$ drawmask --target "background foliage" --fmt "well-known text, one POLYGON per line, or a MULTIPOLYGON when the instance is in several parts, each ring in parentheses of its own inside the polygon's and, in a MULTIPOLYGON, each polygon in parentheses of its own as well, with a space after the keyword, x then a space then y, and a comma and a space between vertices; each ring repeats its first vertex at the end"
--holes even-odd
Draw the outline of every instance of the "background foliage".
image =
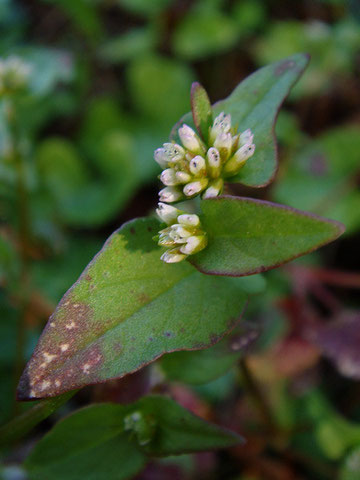
MULTIPOLYGON (((359 164, 360 156, 360 8, 356 1, 208 0, 181 1, 175 0, 1 0, 0 5, 0 58, 15 54, 31 64, 30 91, 20 97, 18 107, 22 138, 21 150, 27 161, 23 176, 29 193, 24 206, 31 221, 24 246, 18 233, 19 215, 16 175, 11 162, 11 136, 3 103, 0 107, 0 378, 0 421, 4 423, 28 406, 14 403, 14 391, 23 363, 27 360, 49 315, 109 234, 127 220, 151 213, 156 205, 158 167, 151 157, 153 150, 166 140, 174 123, 188 110, 191 81, 201 81, 213 102, 228 96, 239 81, 261 66, 302 50, 312 54, 310 66, 281 112, 277 124, 280 166, 275 183, 264 190, 231 185, 229 193, 271 200, 339 220, 347 226, 346 236, 340 241, 276 271, 243 279, 243 288, 252 295, 243 324, 210 350, 172 353, 143 370, 122 380, 83 389, 79 394, 19 442, 2 448, 2 478, 50 478, 51 466, 39 454, 41 443, 28 458, 29 451, 57 420, 88 403, 111 401, 121 404, 133 402, 146 393, 169 393, 178 403, 203 418, 245 435, 247 444, 220 451, 147 461, 144 453, 125 443, 133 460, 123 475, 133 475, 147 465, 137 478, 222 479, 243 480, 360 479, 360 368, 359 309, 360 267, 358 251, 360 220, 359 164), (27 258, 25 273, 22 267, 22 255, 27 258)), ((106 439, 124 449, 123 432, 106 439)), ((68 467, 65 454, 62 475, 68 467)), ((150 435, 146 427, 139 435, 150 435)))

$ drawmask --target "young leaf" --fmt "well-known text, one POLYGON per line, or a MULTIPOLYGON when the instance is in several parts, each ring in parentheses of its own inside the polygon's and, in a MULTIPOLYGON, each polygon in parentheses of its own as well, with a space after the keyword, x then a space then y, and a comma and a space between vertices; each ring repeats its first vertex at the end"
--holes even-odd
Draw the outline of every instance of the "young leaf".
POLYGON ((157 395, 142 398, 137 404, 137 406, 143 414, 153 418, 155 422, 155 433, 151 441, 144 446, 144 448, 148 454, 158 456, 166 456, 212 449, 223 448, 227 448, 244 442, 238 434, 209 423, 194 415, 169 398, 157 395))
POLYGON ((238 276, 243 276, 266 271, 307 253, 335 239, 344 232, 344 228, 342 224, 291 208, 265 201, 239 197, 224 196, 202 201, 201 206, 203 212, 202 221, 203 229, 208 233, 208 246, 198 254, 191 257, 191 261, 195 267, 204 273, 217 275, 238 276))
MULTIPOLYGON (((230 179, 231 182, 239 182, 252 187, 261 187, 270 183, 273 179, 277 169, 276 146, 274 132, 274 128, 278 111, 281 105, 291 89, 303 72, 309 60, 308 56, 304 54, 297 54, 260 69, 241 82, 229 97, 217 103, 213 106, 214 117, 222 111, 231 115, 233 125, 237 125, 240 132, 250 128, 254 134, 254 142, 256 146, 255 154, 246 163, 237 176, 230 179)), ((186 114, 172 130, 171 138, 177 141, 177 129, 184 123, 192 125, 191 114, 186 114)))
POLYGON ((209 129, 212 123, 212 110, 210 101, 206 91, 198 82, 193 82, 191 90, 191 100, 193 120, 198 131, 206 143, 208 139, 209 129))
POLYGON ((233 446, 243 442, 242 438, 235 433, 209 423, 194 415, 168 397, 156 396, 145 397, 133 404, 127 405, 105 404, 94 405, 77 411, 56 424, 54 428, 39 441, 26 460, 25 464, 31 480, 58 480, 62 479, 77 480, 85 474, 88 480, 119 480, 132 477, 145 465, 148 455, 164 456, 233 446))
POLYGON ((81 478, 92 480, 120 480, 130 478, 143 468, 146 462, 146 458, 139 450, 135 441, 131 441, 128 435, 124 433, 124 415, 122 407, 118 405, 94 405, 76 412, 57 423, 53 429, 39 441, 26 460, 25 464, 30 480, 61 480, 65 478, 69 480, 77 480, 81 478))
POLYGON ((246 302, 246 296, 238 280, 204 276, 198 272, 187 262, 169 265, 160 260, 161 251, 151 237, 160 229, 156 219, 138 219, 124 225, 110 237, 101 251, 88 266, 73 287, 66 293, 49 321, 34 353, 20 381, 18 395, 20 399, 42 398, 57 395, 66 391, 113 378, 121 377, 153 361, 165 353, 178 350, 202 349, 215 343, 236 324, 246 302))

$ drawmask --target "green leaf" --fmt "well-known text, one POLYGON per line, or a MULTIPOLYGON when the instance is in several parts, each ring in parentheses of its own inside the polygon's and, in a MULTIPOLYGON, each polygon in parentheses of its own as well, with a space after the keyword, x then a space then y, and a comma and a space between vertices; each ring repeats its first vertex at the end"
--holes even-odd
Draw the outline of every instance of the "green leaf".
POLYGON ((360 477, 360 447, 357 447, 346 457, 340 471, 339 480, 358 480, 360 477))
POLYGON ((206 143, 208 139, 209 129, 212 123, 212 110, 210 101, 207 93, 205 89, 197 82, 193 82, 191 90, 191 100, 193 120, 198 131, 206 143))
POLYGON ((238 38, 238 30, 233 19, 216 9, 200 8, 195 8, 188 13, 174 32, 173 41, 173 47, 176 55, 184 58, 187 60, 195 60, 202 59, 210 55, 214 55, 230 48, 235 44, 238 38))
POLYGON ((84 478, 91 480, 120 480, 130 478, 142 469, 145 464, 145 457, 139 450, 134 441, 130 441, 129 436, 123 433, 123 415, 121 406, 108 404, 92 406, 78 411, 56 424, 54 428, 38 442, 34 449, 26 460, 25 464, 30 480, 61 480, 65 478, 71 480, 78 480, 84 478))
POLYGON ((133 404, 127 405, 105 404, 94 405, 77 411, 56 424, 54 428, 39 441, 24 463, 30 475, 30 480, 54 480, 66 478, 72 480, 83 478, 101 480, 119 480, 131 477, 145 465, 148 455, 163 456, 234 446, 244 441, 239 435, 207 422, 194 415, 169 398, 156 395, 145 397, 133 404))
MULTIPOLYGON (((278 111, 291 88, 302 74, 308 62, 308 56, 300 53, 258 70, 239 84, 229 97, 213 105, 213 114, 217 115, 223 111, 231 114, 233 125, 237 125, 240 132, 250 128, 254 134, 254 142, 256 146, 255 154, 248 160, 237 176, 230 179, 231 182, 238 182, 253 187, 261 187, 270 183, 274 178, 277 168, 277 160, 274 128, 278 111)), ((177 141, 177 128, 183 123, 192 124, 191 115, 187 113, 174 128, 172 134, 172 139, 177 141)))
POLYGON ((154 123, 168 129, 175 123, 178 118, 186 112, 189 106, 189 93, 193 78, 193 74, 187 65, 178 61, 158 55, 152 54, 137 58, 129 66, 127 72, 127 77, 131 96, 137 110, 154 123))
POLYGON ((203 214, 202 219, 202 225, 208 236, 208 246, 201 252, 191 257, 191 262, 203 273, 218 275, 243 276, 261 272, 274 268, 299 256, 306 254, 335 239, 344 231, 343 224, 283 206, 264 201, 238 197, 224 196, 211 199, 203 200, 201 206, 203 214))
POLYGON ((137 402, 136 409, 154 419, 155 423, 155 431, 152 440, 143 447, 149 455, 162 456, 174 455, 218 448, 227 448, 243 442, 242 438, 233 432, 221 428, 215 425, 211 424, 192 414, 169 398, 158 396, 149 396, 144 398, 137 402))
POLYGON ((160 364, 167 377, 172 380, 179 381, 191 384, 204 384, 212 381, 225 374, 243 356, 245 351, 254 341, 258 336, 257 330, 246 324, 242 324, 237 327, 227 336, 211 348, 192 352, 176 352, 166 355, 161 359, 160 364))
POLYGON ((202 349, 219 341, 223 335, 237 323, 246 302, 246 296, 238 280, 201 275, 187 261, 180 264, 164 264, 160 259, 161 251, 152 238, 159 230, 159 222, 154 219, 139 219, 126 224, 111 236, 101 251, 88 266, 80 278, 62 299, 46 328, 20 382, 18 394, 21 399, 49 397, 82 386, 124 376, 153 361, 165 353, 178 350, 202 349))
POLYGON ((141 14, 145 16, 153 16, 159 13, 168 7, 172 4, 174 0, 151 0, 153 1, 145 0, 117 0, 120 5, 132 12, 136 14, 141 14))

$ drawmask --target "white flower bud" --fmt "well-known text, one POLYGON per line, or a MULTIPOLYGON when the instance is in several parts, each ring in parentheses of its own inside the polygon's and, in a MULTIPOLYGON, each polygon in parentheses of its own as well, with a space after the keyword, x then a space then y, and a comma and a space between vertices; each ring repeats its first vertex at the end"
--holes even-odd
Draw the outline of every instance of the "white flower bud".
POLYGON ((181 224, 183 225, 196 227, 197 226, 200 224, 200 220, 198 216, 195 214, 182 214, 177 217, 177 221, 181 224))
POLYGON ((169 158, 169 162, 174 163, 175 163, 184 158, 185 152, 183 148, 178 144, 174 143, 164 143, 163 145, 165 152, 169 158))
POLYGON ((255 150, 255 144, 247 143, 241 147, 225 165, 224 168, 224 173, 227 175, 233 175, 237 173, 250 157, 254 154, 255 150))
POLYGON ((170 203, 175 202, 181 199, 182 195, 181 190, 180 190, 175 187, 165 187, 165 188, 159 191, 159 200, 162 202, 170 203))
POLYGON ((209 173, 211 177, 215 178, 219 176, 221 171, 221 160, 219 151, 216 148, 212 147, 208 150, 207 154, 208 166, 209 173))
POLYGON ((175 241, 168 235, 164 234, 160 234, 158 242, 159 247, 160 246, 165 246, 169 247, 171 246, 175 246, 175 241))
POLYGON ((192 177, 191 175, 187 173, 182 171, 178 171, 177 173, 176 171, 176 175, 177 183, 179 184, 183 184, 187 183, 191 181, 192 177))
POLYGON ((176 171, 173 169, 169 168, 164 170, 163 171, 160 176, 160 179, 163 184, 167 186, 174 186, 178 184, 179 182, 177 178, 176 177, 176 171))
POLYGON ((178 131, 179 136, 184 147, 190 151, 194 153, 200 153, 202 149, 200 141, 194 130, 187 125, 185 123, 178 131))
POLYGON ((219 152, 222 159, 226 160, 228 157, 231 151, 232 145, 232 135, 229 133, 221 133, 221 134, 217 136, 214 142, 214 146, 219 152))
POLYGON ((216 180, 211 182, 208 187, 205 191, 202 197, 204 199, 215 197, 217 197, 222 191, 224 183, 222 179, 220 178, 216 180))
POLYGON ((192 174, 197 176, 202 174, 206 174, 206 164, 205 160, 202 156, 198 155, 197 154, 190 162, 189 167, 192 174))
POLYGON ((171 230, 169 234, 170 237, 177 243, 185 243, 187 238, 191 236, 192 232, 188 231, 185 226, 179 224, 175 224, 171 226, 171 230))
POLYGON ((248 129, 241 133, 240 138, 240 145, 242 146, 249 143, 252 144, 254 136, 251 130, 249 129, 248 129))
POLYGON ((184 188, 183 190, 184 194, 188 197, 191 197, 199 193, 206 188, 206 187, 208 183, 208 179, 200 179, 200 180, 188 183, 184 188))
POLYGON ((169 225, 177 221, 177 217, 181 214, 180 210, 170 205, 165 204, 160 202, 157 209, 156 208, 156 212, 160 219, 165 223, 169 225))
POLYGON ((168 166, 169 158, 167 154, 166 153, 164 148, 158 148, 154 153, 154 157, 155 161, 159 164, 161 168, 167 168, 168 166))
POLYGON ((203 249, 206 245, 207 243, 206 238, 203 234, 199 236, 192 236, 188 238, 186 244, 181 247, 180 248, 180 252, 184 254, 189 255, 197 253, 203 249))
POLYGON ((185 259, 187 255, 182 254, 178 248, 168 250, 160 257, 162 261, 163 261, 167 263, 177 263, 185 259))
POLYGON ((217 137, 221 134, 225 133, 229 133, 231 128, 231 114, 225 115, 224 111, 223 113, 222 111, 215 119, 211 128, 210 133, 210 142, 213 143, 217 137))

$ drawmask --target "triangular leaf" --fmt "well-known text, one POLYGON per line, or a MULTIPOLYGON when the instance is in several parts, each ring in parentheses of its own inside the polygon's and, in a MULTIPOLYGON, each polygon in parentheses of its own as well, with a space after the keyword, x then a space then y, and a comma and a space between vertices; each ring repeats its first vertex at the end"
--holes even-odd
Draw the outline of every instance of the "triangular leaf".
POLYGON ((201 207, 203 212, 202 223, 204 229, 208 235, 208 246, 202 251, 191 258, 191 262, 203 273, 218 275, 241 276, 262 272, 278 266, 295 258, 310 252, 323 245, 337 238, 344 230, 344 226, 337 222, 326 219, 288 207, 264 201, 238 197, 225 196, 201 201, 201 207))
POLYGON ((246 297, 238 280, 203 276, 187 262, 180 264, 164 264, 160 259, 161 251, 151 237, 160 229, 156 219, 138 219, 124 225, 110 237, 101 251, 88 266, 74 286, 66 293, 49 321, 19 384, 18 395, 20 399, 39 398, 57 395, 69 390, 123 376, 153 361, 165 353, 178 350, 202 349, 215 343, 236 324, 246 303, 246 297))
MULTIPOLYGON (((239 84, 229 97, 217 103, 213 107, 214 117, 223 111, 232 115, 232 125, 237 125, 240 132, 250 128, 254 134, 254 142, 256 146, 255 154, 249 159, 236 177, 230 179, 231 182, 239 182, 252 187, 262 187, 273 181, 277 168, 277 157, 274 130, 277 114, 281 105, 291 89, 303 72, 309 60, 308 56, 304 54, 296 54, 281 61, 262 68, 248 77, 239 84)), ((177 141, 177 130, 182 123, 193 125, 191 114, 187 114, 176 124, 170 137, 177 141)))

